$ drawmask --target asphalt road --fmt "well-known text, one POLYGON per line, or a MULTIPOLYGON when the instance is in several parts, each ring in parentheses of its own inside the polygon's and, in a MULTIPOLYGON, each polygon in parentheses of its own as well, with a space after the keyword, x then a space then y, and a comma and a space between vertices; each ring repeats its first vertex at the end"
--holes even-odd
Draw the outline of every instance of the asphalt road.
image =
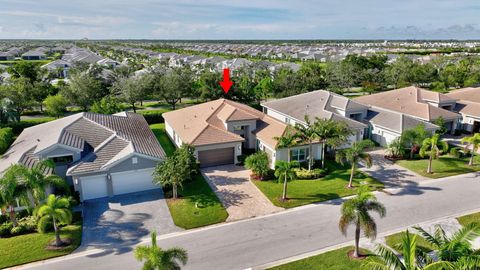
MULTIPOLYGON (((352 227, 347 238, 340 234, 337 225, 339 214, 340 200, 303 207, 264 217, 170 235, 158 240, 161 247, 179 246, 188 250, 189 262, 185 268, 198 270, 207 269, 243 269, 305 253, 342 243, 352 238, 352 227)), ((387 217, 377 220, 379 232, 388 232, 430 220, 459 214, 480 208, 480 173, 428 181, 419 184, 414 183, 391 192, 394 194, 378 193, 377 197, 387 208, 387 217)), ((29 266, 28 269, 110 269, 140 269, 141 265, 133 258, 132 247, 120 249, 112 249, 93 254, 85 255, 81 253, 41 265, 29 266)))

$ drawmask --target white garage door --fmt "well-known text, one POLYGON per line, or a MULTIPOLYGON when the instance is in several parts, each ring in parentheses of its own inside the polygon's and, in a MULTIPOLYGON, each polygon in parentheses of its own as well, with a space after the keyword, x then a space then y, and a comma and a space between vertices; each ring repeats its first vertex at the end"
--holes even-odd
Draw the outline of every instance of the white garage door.
POLYGON ((114 195, 116 195, 135 192, 149 190, 159 188, 159 186, 152 184, 152 175, 153 169, 148 169, 150 170, 132 171, 125 172, 119 173, 112 173, 112 179, 113 191, 114 195))
POLYGON ((101 175, 99 176, 81 177, 80 179, 82 190, 82 199, 85 200, 106 197, 108 196, 107 184, 106 179, 106 175, 101 175))

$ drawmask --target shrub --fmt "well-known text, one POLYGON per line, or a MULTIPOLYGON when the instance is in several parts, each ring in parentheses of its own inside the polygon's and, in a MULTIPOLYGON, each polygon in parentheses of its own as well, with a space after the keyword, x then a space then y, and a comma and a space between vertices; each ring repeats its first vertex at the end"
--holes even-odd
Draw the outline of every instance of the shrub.
POLYGON ((39 118, 35 119, 23 120, 19 122, 13 122, 3 125, 3 127, 8 127, 12 129, 14 135, 18 135, 26 128, 34 126, 40 124, 48 122, 54 120, 54 118, 46 117, 44 118, 39 118))
POLYGON ((295 168, 294 170, 297 177, 297 179, 304 180, 313 179, 317 179, 322 177, 325 176, 326 172, 325 170, 318 168, 308 171, 308 169, 302 168, 295 168))
POLYGON ((246 168, 251 170, 253 174, 262 178, 267 175, 270 168, 269 165, 269 159, 267 153, 261 151, 247 157, 245 160, 245 166, 246 168))
POLYGON ((46 109, 46 113, 50 116, 57 117, 57 118, 63 115, 67 110, 68 101, 67 100, 63 95, 59 94, 52 96, 51 95, 46 98, 45 99, 43 103, 45 104, 46 109))
POLYGON ((0 225, 0 237, 4 238, 6 237, 10 237, 11 235, 11 231, 13 227, 12 223, 11 222, 7 222, 0 225))
POLYGON ((25 233, 29 232, 28 233, 36 231, 37 225, 37 218, 34 216, 30 216, 22 218, 18 221, 18 222, 21 227, 22 225, 25 229, 25 233))
POLYGON ((18 226, 14 227, 11 228, 10 232, 11 236, 15 236, 20 235, 27 233, 27 230, 25 226, 21 224, 18 224, 18 226))
POLYGON ((0 131, 0 154, 1 154, 5 153, 12 143, 13 141, 13 133, 12 128, 6 127, 8 128, 1 128, 0 131))
POLYGON ((164 119, 162 115, 165 112, 167 112, 167 110, 144 110, 142 111, 138 111, 139 114, 143 115, 145 119, 149 125, 159 123, 164 123, 164 119))
POLYGON ((460 154, 459 148, 455 147, 453 148, 451 148, 449 152, 450 155, 454 157, 459 158, 461 157, 461 152, 460 154))

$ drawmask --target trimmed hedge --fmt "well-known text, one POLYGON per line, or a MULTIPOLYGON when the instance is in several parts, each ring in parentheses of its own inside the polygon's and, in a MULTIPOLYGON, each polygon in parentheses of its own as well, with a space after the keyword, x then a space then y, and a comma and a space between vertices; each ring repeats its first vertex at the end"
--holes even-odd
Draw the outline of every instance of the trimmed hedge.
POLYGON ((18 136, 25 128, 31 127, 36 125, 45 123, 50 121, 55 120, 55 118, 49 117, 45 117, 43 118, 35 118, 26 120, 22 120, 19 122, 14 122, 2 125, 1 127, 3 128, 8 127, 12 129, 14 135, 18 136))
POLYGON ((137 113, 143 115, 145 119, 149 125, 159 123, 164 123, 164 119, 162 115, 164 113, 169 111, 171 110, 166 109, 162 109, 160 110, 145 110, 137 111, 137 113))

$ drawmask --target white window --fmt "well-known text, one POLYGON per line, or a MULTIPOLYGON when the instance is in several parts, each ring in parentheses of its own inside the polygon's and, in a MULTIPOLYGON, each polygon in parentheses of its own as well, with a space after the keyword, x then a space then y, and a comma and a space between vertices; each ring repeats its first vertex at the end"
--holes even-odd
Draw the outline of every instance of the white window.
POLYGON ((133 157, 132 160, 132 164, 137 164, 138 162, 138 158, 137 157, 133 157))
POLYGON ((290 152, 290 154, 291 160, 295 160, 300 162, 301 161, 305 161, 308 157, 309 153, 308 148, 302 148, 298 149, 292 149, 290 152))

